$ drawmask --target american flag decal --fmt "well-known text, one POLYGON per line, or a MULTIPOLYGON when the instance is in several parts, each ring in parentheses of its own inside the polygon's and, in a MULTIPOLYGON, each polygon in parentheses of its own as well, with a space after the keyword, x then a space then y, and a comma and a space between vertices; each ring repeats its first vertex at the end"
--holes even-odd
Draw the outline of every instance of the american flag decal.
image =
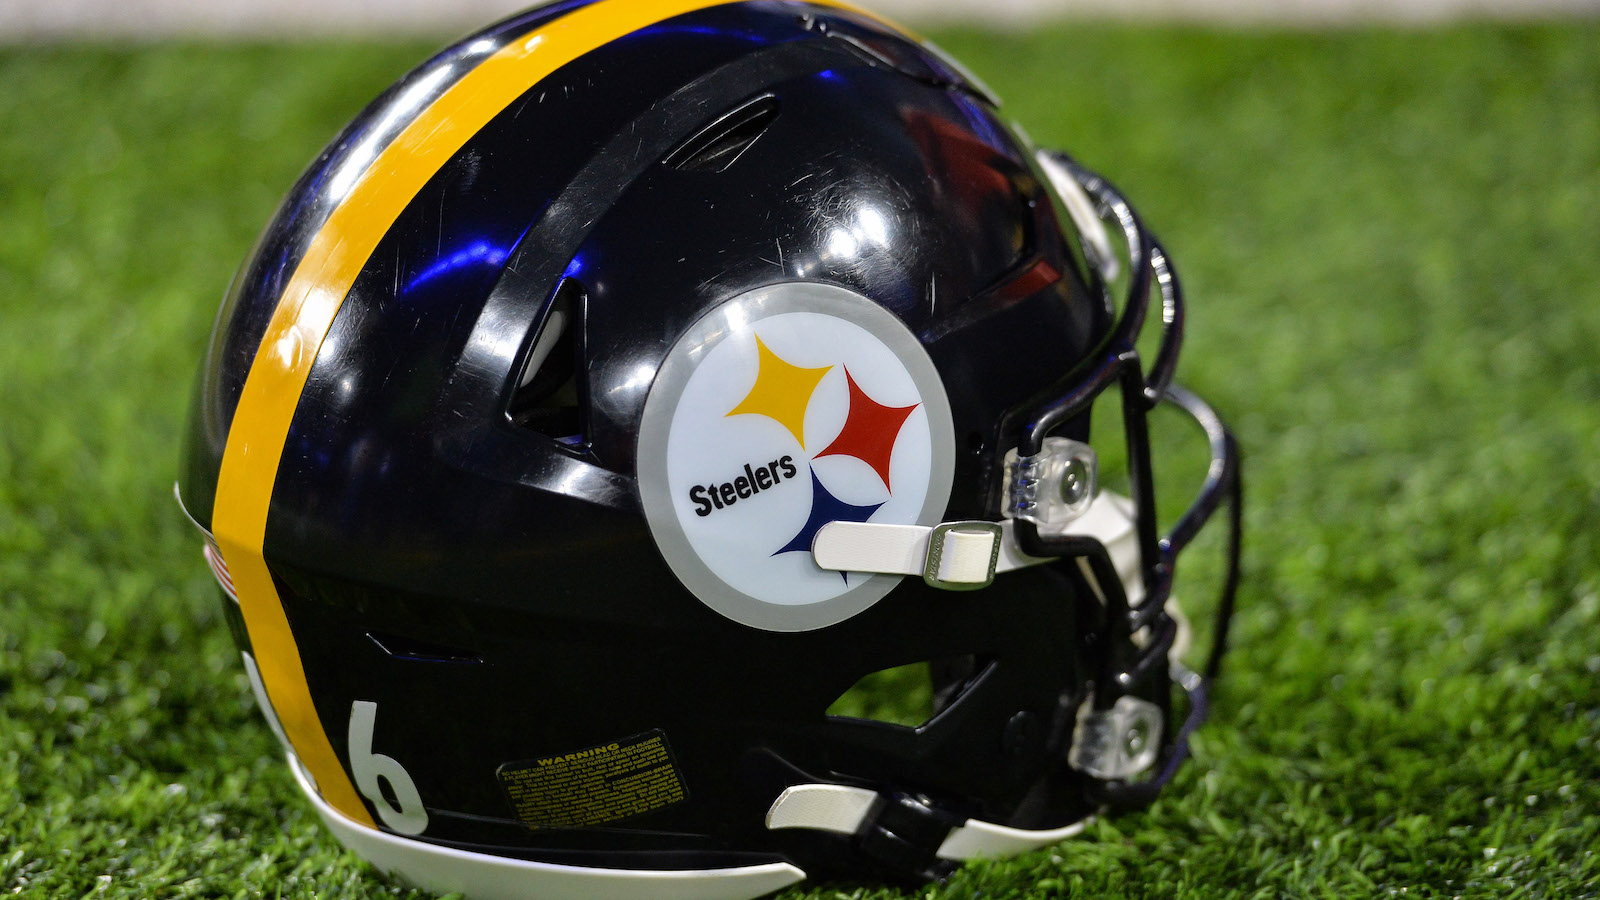
POLYGON ((216 580, 230 599, 237 603, 238 599, 236 591, 230 575, 217 545, 210 535, 206 533, 203 554, 216 580))

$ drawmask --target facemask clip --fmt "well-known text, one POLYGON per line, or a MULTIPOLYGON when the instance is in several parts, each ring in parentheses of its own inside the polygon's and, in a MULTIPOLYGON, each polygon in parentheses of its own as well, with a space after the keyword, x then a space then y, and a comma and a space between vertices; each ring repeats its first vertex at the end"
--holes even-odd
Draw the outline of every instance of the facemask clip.
POLYGON ((1098 492, 1097 455, 1088 444, 1062 437, 1051 437, 1044 440, 1041 452, 1032 456, 1018 457, 1014 451, 1008 454, 1005 465, 1007 503, 1003 513, 1005 517, 1029 521, 1042 528, 1055 530, 1082 516, 1089 508, 1098 492))
POLYGON ((1148 701, 1130 696, 1121 696, 1109 710, 1090 710, 1088 702, 1080 712, 1068 762, 1072 767, 1102 780, 1124 780, 1147 771, 1156 760, 1162 737, 1163 717, 1160 708, 1148 701))

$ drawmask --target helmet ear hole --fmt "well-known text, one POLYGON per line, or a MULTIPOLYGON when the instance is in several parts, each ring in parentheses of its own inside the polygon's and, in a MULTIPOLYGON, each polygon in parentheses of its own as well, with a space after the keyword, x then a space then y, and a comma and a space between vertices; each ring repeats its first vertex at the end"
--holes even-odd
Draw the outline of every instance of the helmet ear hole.
POLYGON ((928 660, 879 670, 865 675, 834 701, 826 712, 831 716, 868 720, 908 728, 921 728, 954 703, 973 683, 981 667, 977 656, 969 654, 928 660))
POLYGON ((926 723, 934 714, 933 686, 930 662, 918 662, 876 671, 863 676, 829 706, 827 715, 869 720, 909 728, 916 728, 926 723))
POLYGON ((535 431, 570 445, 580 445, 585 442, 581 407, 583 387, 580 381, 586 369, 583 363, 582 318, 585 295, 582 283, 567 277, 558 288, 525 360, 507 413, 515 425, 535 431))

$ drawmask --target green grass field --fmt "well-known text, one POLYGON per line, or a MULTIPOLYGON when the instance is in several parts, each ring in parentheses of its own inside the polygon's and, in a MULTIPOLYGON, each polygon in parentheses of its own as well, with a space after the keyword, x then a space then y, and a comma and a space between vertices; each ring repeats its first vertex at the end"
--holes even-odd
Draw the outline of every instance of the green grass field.
MULTIPOLYGON (((969 865, 932 897, 1600 897, 1600 46, 1600 26, 1294 34, 1061 27, 1022 36, 950 31, 935 36, 993 84, 1039 143, 1059 144, 1112 175, 1160 232, 1186 277, 1193 322, 1181 377, 1229 415, 1247 452, 1248 546, 1233 656, 1194 762, 1153 809, 1096 826, 1085 838, 1009 862, 969 865)), ((0 892, 36 897, 405 896, 336 845, 299 794, 252 702, 194 535, 170 499, 189 384, 223 287, 281 193, 336 127, 428 49, 422 45, 328 45, 0 50, 0 892)), ((894 897, 844 884, 794 896, 894 897)))

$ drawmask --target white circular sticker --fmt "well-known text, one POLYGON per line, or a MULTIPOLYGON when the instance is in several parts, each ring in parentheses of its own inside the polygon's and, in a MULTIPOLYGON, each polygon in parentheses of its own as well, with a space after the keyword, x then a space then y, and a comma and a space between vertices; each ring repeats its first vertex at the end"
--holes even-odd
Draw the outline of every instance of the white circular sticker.
POLYGON ((921 344, 895 316, 843 287, 796 282, 758 289, 726 303, 696 323, 668 355, 647 399, 638 448, 641 495, 653 535, 677 577, 707 605, 735 621, 769 631, 803 631, 838 623, 868 608, 897 584, 902 576, 837 572, 817 567, 810 550, 820 528, 833 521, 936 525, 949 500, 954 450, 950 411, 942 383, 921 344))

